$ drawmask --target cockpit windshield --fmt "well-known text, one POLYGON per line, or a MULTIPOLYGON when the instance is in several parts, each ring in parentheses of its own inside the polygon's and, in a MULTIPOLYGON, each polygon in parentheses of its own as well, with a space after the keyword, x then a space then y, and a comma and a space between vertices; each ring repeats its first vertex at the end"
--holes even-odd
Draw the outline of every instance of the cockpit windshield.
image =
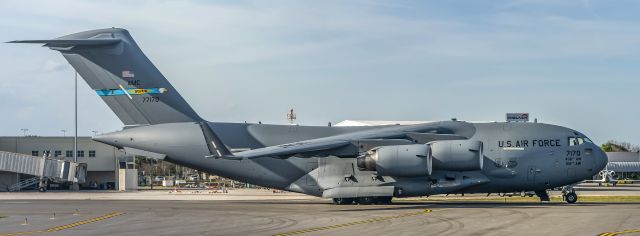
POLYGON ((585 137, 569 137, 568 140, 569 146, 575 146, 580 145, 586 142, 587 143, 591 143, 593 142, 589 139, 585 137))

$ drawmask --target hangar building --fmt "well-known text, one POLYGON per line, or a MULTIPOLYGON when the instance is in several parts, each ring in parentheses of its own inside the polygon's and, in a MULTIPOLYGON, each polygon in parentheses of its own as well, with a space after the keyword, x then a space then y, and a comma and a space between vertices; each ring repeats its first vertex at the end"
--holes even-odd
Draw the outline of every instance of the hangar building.
POLYGON ((640 152, 607 152, 608 159, 608 163, 605 169, 613 171, 617 174, 620 179, 632 178, 636 178, 640 172, 640 152))

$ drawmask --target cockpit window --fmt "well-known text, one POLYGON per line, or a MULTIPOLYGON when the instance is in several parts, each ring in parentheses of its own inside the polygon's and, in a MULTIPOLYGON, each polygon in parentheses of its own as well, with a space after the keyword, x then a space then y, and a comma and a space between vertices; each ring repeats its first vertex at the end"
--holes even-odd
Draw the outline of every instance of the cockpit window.
POLYGON ((586 142, 588 143, 592 143, 592 141, 585 137, 586 138, 580 137, 570 137, 568 138, 569 146, 575 146, 580 145, 586 142))

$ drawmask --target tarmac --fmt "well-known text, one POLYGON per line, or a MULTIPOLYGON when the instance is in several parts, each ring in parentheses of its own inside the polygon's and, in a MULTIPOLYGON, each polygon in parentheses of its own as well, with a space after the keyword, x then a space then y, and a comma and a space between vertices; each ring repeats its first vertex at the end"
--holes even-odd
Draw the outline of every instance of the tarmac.
MULTIPOLYGON (((276 193, 266 190, 233 190, 227 193, 148 191, 118 193, 114 192, 46 192, 0 193, 0 236, 20 235, 227 235, 462 235, 640 235, 640 202, 604 202, 568 204, 560 202, 527 202, 475 201, 480 196, 472 196, 454 201, 446 201, 446 197, 422 199, 418 198, 396 201, 391 205, 334 205, 328 200, 292 193, 276 193), (155 200, 142 200, 148 197, 155 200)), ((613 191, 600 191, 608 187, 588 187, 583 192, 591 191, 601 194, 636 195, 640 187, 630 186, 626 189, 618 187, 613 191)))

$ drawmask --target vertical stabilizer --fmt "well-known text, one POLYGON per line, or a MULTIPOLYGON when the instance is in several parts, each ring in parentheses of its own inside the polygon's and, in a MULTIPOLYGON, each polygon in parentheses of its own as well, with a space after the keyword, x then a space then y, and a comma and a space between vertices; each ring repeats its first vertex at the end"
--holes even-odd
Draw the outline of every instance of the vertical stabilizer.
POLYGON ((126 126, 181 122, 198 122, 202 120, 197 114, 144 54, 126 29, 110 28, 77 33, 50 40, 31 40, 13 41, 9 43, 38 43, 60 52, 90 86, 108 105, 126 126))

